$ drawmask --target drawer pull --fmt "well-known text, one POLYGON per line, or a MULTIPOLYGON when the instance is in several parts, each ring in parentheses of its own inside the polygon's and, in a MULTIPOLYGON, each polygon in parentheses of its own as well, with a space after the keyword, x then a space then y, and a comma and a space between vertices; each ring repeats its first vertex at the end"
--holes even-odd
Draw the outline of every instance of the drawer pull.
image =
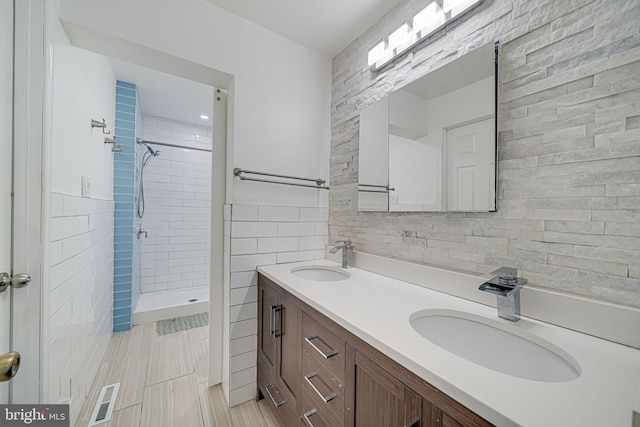
POLYGON ((278 305, 272 305, 270 308, 270 333, 274 338, 278 338, 281 334, 282 324, 282 305, 280 304, 278 305), (278 318, 276 318, 276 314, 280 314, 278 318))
POLYGON ((325 352, 318 347, 318 346, 314 344, 313 340, 318 340, 323 343, 326 347, 330 349, 330 348, 322 339, 317 336, 306 336, 305 341, 309 343, 312 347, 326 359, 327 359, 338 354, 338 352, 332 349, 330 351, 326 352, 325 352))
POLYGON ((310 419, 310 417, 317 413, 317 410, 314 408, 311 409, 303 414, 303 418, 306 424, 310 427, 316 427, 310 419))
POLYGON ((319 390, 312 382, 312 378, 315 378, 317 375, 317 373, 313 372, 304 376, 305 379, 315 392, 322 398, 325 403, 327 403, 334 399, 337 395, 336 393, 331 393, 325 396, 319 390))
POLYGON ((283 400, 279 402, 276 402, 270 390, 276 387, 274 383, 274 385, 268 386, 266 387, 266 391, 276 408, 277 408, 285 404, 287 400, 283 400))
POLYGON ((274 338, 279 338, 282 334, 282 310, 283 308, 281 304, 272 307, 273 312, 274 322, 273 334, 274 338), (276 315, 278 316, 276 319, 276 315))
POLYGON ((274 328, 275 330, 274 323, 274 310, 276 307, 275 305, 270 307, 269 317, 269 321, 270 335, 274 336, 274 328))

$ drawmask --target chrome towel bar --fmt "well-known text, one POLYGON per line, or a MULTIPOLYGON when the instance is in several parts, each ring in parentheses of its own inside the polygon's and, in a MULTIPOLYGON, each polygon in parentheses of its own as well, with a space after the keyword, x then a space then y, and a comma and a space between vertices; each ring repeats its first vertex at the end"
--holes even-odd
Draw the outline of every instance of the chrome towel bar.
POLYGON ((360 184, 359 182, 358 186, 361 187, 368 187, 373 188, 375 189, 358 189, 359 192, 363 192, 382 193, 387 193, 391 191, 395 191, 395 188, 390 188, 390 186, 388 185, 378 185, 360 184), (380 190, 377 190, 374 188, 380 188, 380 190))
POLYGON ((240 180, 247 181, 263 182, 268 183, 287 185, 304 187, 320 189, 329 190, 329 186, 324 185, 327 181, 319 178, 314 179, 312 178, 306 178, 284 175, 246 170, 239 168, 234 168, 233 172, 240 180), (317 185, 306 184, 294 182, 287 182, 256 178, 247 177, 245 174, 254 175, 260 175, 264 176, 294 180, 314 182, 317 185))

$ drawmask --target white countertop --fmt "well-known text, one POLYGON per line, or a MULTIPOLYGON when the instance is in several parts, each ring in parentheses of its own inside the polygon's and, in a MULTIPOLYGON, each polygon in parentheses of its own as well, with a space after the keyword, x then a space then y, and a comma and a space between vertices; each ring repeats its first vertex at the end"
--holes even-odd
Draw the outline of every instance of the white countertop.
MULTIPOLYGON (((274 265, 258 267, 260 272, 300 299, 411 371, 497 426, 632 427, 633 409, 639 407, 636 396, 640 381, 640 350, 523 317, 519 322, 512 322, 498 318, 495 308, 490 307, 356 268, 349 268, 350 279, 333 282, 319 282, 302 279, 289 272, 292 268, 303 265, 340 266, 329 260, 318 261, 274 265), (448 352, 420 336, 410 325, 409 318, 412 313, 427 309, 457 310, 486 317, 538 336, 559 347, 572 356, 581 368, 581 375, 573 381, 556 383, 542 382, 517 378, 482 367, 448 352)), ((628 325, 635 329, 639 325, 628 325)))

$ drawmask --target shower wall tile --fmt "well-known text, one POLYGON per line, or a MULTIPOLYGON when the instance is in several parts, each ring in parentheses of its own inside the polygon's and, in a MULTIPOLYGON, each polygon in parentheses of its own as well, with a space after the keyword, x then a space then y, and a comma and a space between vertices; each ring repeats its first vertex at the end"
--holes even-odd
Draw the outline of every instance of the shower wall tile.
POLYGON ((256 267, 260 265, 319 259, 324 258, 324 246, 328 239, 327 223, 328 209, 317 207, 277 206, 236 204, 230 206, 230 212, 225 212, 230 221, 225 221, 225 244, 227 248, 225 255, 225 276, 225 288, 229 294, 228 302, 229 330, 225 331, 230 340, 229 371, 231 378, 229 385, 230 405, 237 405, 255 396, 247 390, 256 390, 255 366, 257 358, 256 348, 257 332, 255 326, 257 322, 257 276, 256 267))
MULTIPOLYGON (((137 237, 133 239, 132 278, 132 311, 134 311, 138 301, 141 291, 141 279, 142 260, 141 247, 142 241, 137 237)), ((142 155, 145 149, 142 145, 136 143, 134 154, 134 201, 135 211, 133 216, 134 224, 134 233, 141 228, 141 220, 137 213, 138 193, 142 155)), ((139 94, 136 95, 136 109, 135 130, 136 138, 142 138, 143 132, 144 119, 142 113, 139 94)))
POLYGON ((136 154, 135 133, 137 118, 137 94, 136 85, 126 82, 116 81, 116 118, 114 134, 117 144, 121 146, 121 151, 114 153, 113 194, 115 205, 113 214, 114 246, 114 256, 115 263, 113 271, 113 332, 129 330, 131 326, 131 312, 136 300, 134 296, 134 284, 136 275, 133 274, 136 256, 136 247, 133 235, 135 224, 134 216, 136 176, 136 154))
POLYGON ((143 131, 145 140, 180 145, 173 147, 149 144, 156 150, 161 152, 160 156, 152 158, 144 169, 143 178, 145 201, 145 213, 141 225, 148 234, 148 238, 142 238, 141 293, 209 285, 210 266, 211 176, 212 157, 210 152, 196 150, 192 148, 211 149, 211 130, 207 128, 157 117, 144 115, 143 131))
POLYGON ((112 318, 114 267, 114 244, 112 238, 114 203, 110 200, 87 198, 52 192, 52 203, 56 205, 51 220, 50 252, 51 284, 49 294, 49 319, 45 323, 49 329, 48 336, 48 346, 50 357, 48 364, 50 383, 48 395, 53 404, 61 399, 73 396, 72 411, 82 402, 93 381, 93 373, 97 371, 102 356, 106 350, 112 330, 112 318))

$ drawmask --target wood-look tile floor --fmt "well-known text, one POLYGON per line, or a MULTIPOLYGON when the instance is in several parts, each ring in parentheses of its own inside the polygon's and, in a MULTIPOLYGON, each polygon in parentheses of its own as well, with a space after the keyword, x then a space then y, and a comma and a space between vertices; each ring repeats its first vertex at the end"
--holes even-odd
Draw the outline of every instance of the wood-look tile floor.
POLYGON ((252 427, 281 427, 270 411, 265 400, 258 402, 253 400, 232 408, 228 408, 221 386, 208 387, 208 326, 157 337, 155 322, 134 327, 131 331, 113 334, 106 353, 75 426, 86 427, 101 389, 105 385, 121 382, 113 415, 110 422, 100 425, 104 427, 200 427, 223 426, 252 427))

